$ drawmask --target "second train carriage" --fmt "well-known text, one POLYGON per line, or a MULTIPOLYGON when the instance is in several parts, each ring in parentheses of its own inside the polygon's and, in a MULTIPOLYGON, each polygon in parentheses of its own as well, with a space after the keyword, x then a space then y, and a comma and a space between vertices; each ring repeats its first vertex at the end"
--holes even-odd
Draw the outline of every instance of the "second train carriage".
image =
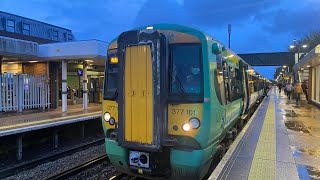
POLYGON ((108 48, 108 58, 106 64, 103 109, 103 125, 106 138, 106 151, 112 163, 118 170, 128 173, 138 174, 148 177, 161 177, 175 179, 202 179, 206 174, 219 145, 227 133, 239 120, 241 115, 245 115, 249 109, 263 94, 265 79, 239 57, 214 38, 198 30, 178 25, 159 24, 139 28, 121 33, 116 39, 111 42, 108 48))

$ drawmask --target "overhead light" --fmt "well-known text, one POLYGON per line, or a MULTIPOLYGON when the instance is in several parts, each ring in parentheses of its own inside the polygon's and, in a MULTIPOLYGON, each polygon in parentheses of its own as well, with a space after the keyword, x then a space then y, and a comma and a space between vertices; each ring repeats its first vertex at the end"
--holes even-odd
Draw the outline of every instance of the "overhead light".
POLYGON ((304 48, 306 48, 308 46, 305 44, 301 46, 304 48))
POLYGON ((87 62, 95 62, 92 60, 84 60, 87 62))
POLYGON ((307 68, 312 67, 309 65, 307 65, 307 68))
POLYGON ((37 61, 28 61, 31 63, 35 63, 39 61, 37 61))
POLYGON ((283 64, 283 68, 286 68, 288 66, 284 65, 283 64))
POLYGON ((294 45, 290 45, 291 50, 292 49, 296 47, 294 45))
POLYGON ((148 27, 146 27, 146 29, 151 30, 154 28, 151 26, 148 27))

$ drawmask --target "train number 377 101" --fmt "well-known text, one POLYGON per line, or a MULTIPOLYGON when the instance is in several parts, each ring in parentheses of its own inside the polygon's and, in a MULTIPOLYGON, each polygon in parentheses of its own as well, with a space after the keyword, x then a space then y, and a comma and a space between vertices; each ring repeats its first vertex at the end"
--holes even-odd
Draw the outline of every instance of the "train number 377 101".
POLYGON ((184 109, 172 109, 171 112, 171 114, 178 115, 191 115, 195 116, 197 115, 197 111, 196 110, 184 109))

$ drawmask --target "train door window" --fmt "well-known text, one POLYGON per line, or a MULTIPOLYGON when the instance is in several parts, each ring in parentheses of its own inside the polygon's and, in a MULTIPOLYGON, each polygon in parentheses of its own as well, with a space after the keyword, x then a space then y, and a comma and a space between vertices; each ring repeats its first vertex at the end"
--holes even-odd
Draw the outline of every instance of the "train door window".
POLYGON ((226 103, 229 103, 231 101, 230 94, 230 87, 229 72, 230 69, 228 68, 230 68, 226 62, 223 62, 223 73, 224 81, 225 91, 226 103))
POLYGON ((230 77, 229 75, 230 80, 231 92, 230 90, 231 94, 231 97, 232 101, 236 100, 240 98, 240 85, 239 74, 238 76, 239 72, 237 72, 240 70, 233 67, 230 67, 230 77))
MULTIPOLYGON (((223 69, 223 65, 222 56, 223 55, 219 54, 217 55, 216 56, 216 62, 217 66, 214 72, 214 86, 218 100, 219 100, 220 104, 225 105, 226 101, 225 99, 224 86, 223 69)), ((214 62, 209 62, 212 63, 214 62)))
POLYGON ((108 55, 106 63, 105 74, 106 74, 105 78, 104 89, 104 99, 112 100, 116 100, 118 93, 118 83, 117 85, 118 79, 118 66, 117 53, 117 49, 112 49, 114 50, 108 50, 108 55))

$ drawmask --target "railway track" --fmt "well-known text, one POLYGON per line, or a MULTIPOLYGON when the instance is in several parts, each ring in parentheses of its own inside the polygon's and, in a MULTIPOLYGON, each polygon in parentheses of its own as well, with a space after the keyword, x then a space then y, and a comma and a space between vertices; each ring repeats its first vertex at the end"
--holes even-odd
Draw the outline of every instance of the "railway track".
POLYGON ((10 167, 6 168, 0 170, 0 179, 14 175, 22 171, 30 169, 44 163, 55 160, 80 151, 88 148, 94 146, 102 144, 104 141, 104 139, 103 138, 92 142, 87 143, 83 145, 78 146, 64 151, 51 154, 40 157, 28 162, 21 163, 17 165, 14 165, 10 167))
POLYGON ((109 180, 132 180, 137 179, 137 177, 128 175, 129 174, 122 173, 120 173, 116 175, 111 177, 109 180))
POLYGON ((104 155, 97 158, 80 165, 63 172, 53 176, 47 179, 49 180, 53 180, 66 179, 81 172, 98 164, 107 161, 109 161, 109 157, 108 159, 107 155, 104 155))

